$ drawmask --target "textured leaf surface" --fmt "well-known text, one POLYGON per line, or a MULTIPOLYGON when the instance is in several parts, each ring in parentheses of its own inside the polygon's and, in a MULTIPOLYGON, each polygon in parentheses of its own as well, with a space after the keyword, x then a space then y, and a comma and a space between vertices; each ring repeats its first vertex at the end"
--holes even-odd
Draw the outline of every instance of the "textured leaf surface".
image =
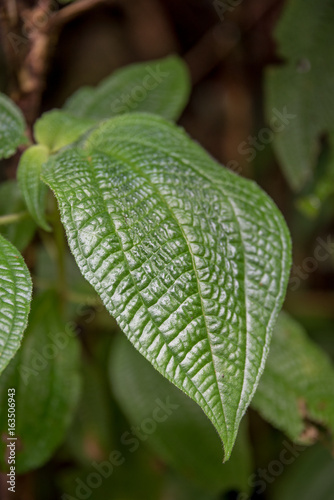
POLYGON ((93 118, 99 120, 109 118, 115 115, 136 111, 144 111, 157 114, 171 120, 176 120, 180 115, 189 98, 190 90, 188 71, 182 60, 174 55, 165 59, 130 65, 115 72, 95 88, 85 87, 77 91, 66 103, 65 109, 78 117, 93 118))
POLYGON ((30 307, 30 303, 32 291, 32 285, 29 272, 23 259, 17 249, 2 236, 0 236, 0 375, 20 346, 23 334, 26 327, 30 307))
MULTIPOLYGON (((36 225, 33 219, 32 219, 27 212, 27 217, 15 223, 0 226, 0 233, 7 239, 22 253, 32 239, 36 229, 36 225)), ((26 205, 22 197, 22 195, 17 182, 13 180, 9 180, 0 184, 0 215, 6 215, 18 213, 22 213, 26 211, 26 205)))
MULTIPOLYGON (((15 431, 18 445, 16 449, 16 470, 21 473, 38 467, 46 462, 61 442, 69 425, 77 403, 79 394, 79 376, 78 372, 79 356, 79 344, 72 330, 62 322, 58 302, 55 295, 48 293, 38 297, 33 301, 29 325, 21 348, 7 368, 0 379, 0 400, 5 404, 7 397, 8 388, 15 388, 16 412, 16 427, 15 431)), ((0 434, 7 435, 7 411, 1 411, 0 420, 0 434)), ((0 463, 3 470, 6 466, 5 454, 6 442, 0 440, 0 463)))
MULTIPOLYGON (((245 426, 239 434, 230 461, 225 464, 221 464, 221 446, 219 437, 199 406, 158 373, 131 345, 123 335, 117 338, 112 347, 110 369, 111 383, 118 402, 132 425, 139 430, 139 435, 160 457, 165 462, 187 478, 210 492, 217 493, 230 490, 248 491, 248 478, 251 473, 251 463, 245 426)), ((129 432, 123 439, 134 448, 133 436, 129 432)))
POLYGON ((306 333, 302 327, 286 314, 281 313, 277 326, 274 331, 270 352, 264 372, 252 404, 265 418, 288 435, 293 441, 308 442, 312 434, 308 430, 312 422, 328 428, 332 435, 334 434, 334 368, 324 352, 308 338, 306 333))
POLYGON ((288 232, 281 215, 270 199, 253 183, 237 176, 216 163, 179 128, 153 115, 134 114, 116 118, 105 123, 86 140, 85 150, 72 149, 62 153, 45 166, 43 177, 56 194, 72 251, 83 274, 98 292, 107 308, 136 347, 161 373, 183 390, 202 407, 217 429, 224 443, 226 457, 230 455, 240 421, 252 397, 264 365, 273 326, 284 296, 290 263, 290 245, 288 232))
POLYGON ((0 93, 0 158, 7 158, 14 154, 19 145, 28 143, 27 138, 24 136, 25 124, 23 116, 18 107, 4 94, 0 93))
POLYGON ((37 142, 47 147, 52 152, 57 151, 63 147, 75 141, 84 133, 96 123, 95 120, 73 116, 63 111, 58 110, 54 110, 43 114, 41 118, 36 123, 34 127, 34 134, 37 142))
POLYGON ((48 231, 51 229, 45 217, 45 211, 47 188, 40 178, 42 164, 47 160, 49 155, 48 150, 45 146, 39 145, 34 145, 25 151, 21 157, 17 174, 19 186, 21 190, 24 199, 31 215, 37 224, 44 229, 48 231))
POLYGON ((331 48, 334 43, 334 3, 330 0, 321 0, 317 2, 310 0, 291 0, 287 5, 276 32, 280 56, 285 60, 286 64, 270 69, 267 75, 267 113, 269 120, 275 108, 281 112, 286 109, 289 114, 296 115, 290 124, 277 133, 274 145, 287 179, 292 187, 298 190, 312 177, 312 171, 317 159, 320 148, 320 135, 334 128, 334 101, 333 94, 334 60, 331 48), (298 29, 296 29, 296 19, 298 19, 298 29))

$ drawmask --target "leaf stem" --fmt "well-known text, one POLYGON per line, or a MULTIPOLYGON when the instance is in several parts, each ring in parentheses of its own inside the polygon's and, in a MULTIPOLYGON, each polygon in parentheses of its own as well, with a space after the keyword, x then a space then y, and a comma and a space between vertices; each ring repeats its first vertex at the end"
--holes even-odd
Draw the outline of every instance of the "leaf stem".
POLYGON ((26 211, 24 211, 19 213, 13 214, 11 214, 0 216, 0 226, 18 222, 28 217, 29 215, 30 214, 26 211))

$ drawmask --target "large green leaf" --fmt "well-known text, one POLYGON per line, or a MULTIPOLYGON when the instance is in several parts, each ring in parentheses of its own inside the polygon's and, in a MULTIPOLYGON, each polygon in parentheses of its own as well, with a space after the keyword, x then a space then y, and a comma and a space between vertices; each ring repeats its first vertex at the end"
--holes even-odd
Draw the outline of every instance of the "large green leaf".
POLYGON ((39 145, 34 145, 26 150, 21 157, 19 164, 17 175, 19 185, 23 196, 30 213, 37 224, 47 231, 51 230, 45 216, 46 200, 47 189, 44 183, 41 182, 40 176, 42 165, 48 158, 49 155, 48 150, 45 146, 39 145))
POLYGON ((119 336, 113 345, 110 367, 111 383, 118 402, 136 431, 123 434, 122 443, 134 450, 143 442, 148 444, 166 463, 195 483, 212 493, 234 490, 246 491, 249 489, 248 480, 251 470, 251 463, 245 427, 240 432, 230 460, 227 464, 221 464, 221 447, 219 437, 199 406, 158 373, 131 345, 124 336, 119 336))
POLYGON ((17 148, 22 144, 26 144, 28 141, 24 135, 25 127, 24 117, 18 107, 4 94, 0 93, 0 158, 7 158, 14 154, 17 148))
MULTIPOLYGON (((79 354, 78 343, 70 324, 65 324, 61 319, 59 304, 56 296, 52 293, 45 293, 33 301, 29 325, 21 348, 7 368, 0 379, 0 399, 3 405, 0 417, 0 434, 6 437, 8 427, 6 407, 8 388, 15 388, 16 418, 15 437, 17 437, 16 458, 16 472, 23 472, 36 468, 46 462, 61 442, 69 425, 78 400, 79 392, 79 354)), ((8 441, 4 440, 0 442, 0 464, 2 469, 6 468, 5 452, 8 441)))
MULTIPOLYGON (((0 233, 14 245, 21 252, 23 252, 32 239, 36 229, 36 225, 32 218, 29 215, 26 211, 26 217, 22 215, 21 219, 14 223, 4 225, 0 225, 0 233)), ((8 215, 21 213, 23 215, 26 210, 26 205, 22 197, 18 184, 15 180, 9 180, 0 184, 0 215, 8 215)))
POLYGON ((175 121, 180 115, 189 98, 190 86, 188 72, 186 67, 182 60, 176 56, 171 56, 164 59, 134 64, 116 71, 95 88, 87 87, 78 90, 65 104, 65 109, 72 114, 82 118, 105 119, 120 114, 136 111, 143 111, 155 113, 175 121))
MULTIPOLYGON (((278 156, 287 179, 292 187, 298 190, 312 177, 312 171, 317 159, 320 148, 320 135, 334 128, 334 100, 333 96, 334 60, 331 48, 334 43, 334 3, 330 0, 322 0, 315 2, 311 0, 290 0, 276 31, 276 38, 278 43, 280 56, 285 60, 285 64, 269 69, 266 80, 267 96, 267 101, 266 105, 268 120, 272 120, 277 111, 286 115, 284 120, 279 124, 274 144, 278 156), (287 114, 295 116, 289 122, 287 114)), ((277 118, 274 124, 277 128, 277 118)))
POLYGON ((274 425, 283 431, 293 440, 307 443, 316 437, 309 427, 318 424, 329 429, 332 435, 334 434, 334 368, 324 352, 310 340, 302 327, 286 314, 281 313, 273 336, 271 349, 264 372, 252 404, 260 413, 274 425))
POLYGON ((16 248, 4 238, 0 234, 0 339, 0 375, 20 346, 23 334, 27 325, 27 321, 30 308, 30 303, 32 291, 32 285, 30 275, 26 265, 22 257, 16 248))
POLYGON ((83 149, 67 149, 46 164, 42 175, 56 194, 71 249, 83 274, 95 288, 109 311, 138 350, 164 375, 184 391, 201 406, 216 427, 224 444, 226 459, 230 455, 241 418, 251 400, 264 366, 273 327, 284 297, 290 264, 290 240, 284 220, 268 196, 252 182, 241 178, 216 163, 179 128, 157 116, 140 114, 133 114, 115 118, 103 124, 82 143, 83 149))

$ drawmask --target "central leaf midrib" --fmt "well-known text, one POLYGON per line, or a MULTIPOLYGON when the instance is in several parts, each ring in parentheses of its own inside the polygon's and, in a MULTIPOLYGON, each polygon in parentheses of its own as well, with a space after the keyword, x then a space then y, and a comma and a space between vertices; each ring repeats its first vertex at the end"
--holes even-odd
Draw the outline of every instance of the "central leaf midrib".
POLYGON ((193 270, 195 275, 197 287, 197 292, 199 296, 201 303, 201 307, 202 315, 204 319, 205 327, 213 365, 215 377, 215 381, 217 390, 221 404, 223 412, 224 423, 226 426, 224 411, 224 407, 218 385, 217 374, 215 365, 214 358, 209 336, 209 329, 207 323, 206 316, 204 310, 203 299, 201 293, 200 282, 197 269, 195 263, 190 243, 182 226, 176 217, 173 211, 164 195, 157 189, 155 185, 148 176, 147 176, 127 158, 122 157, 124 156, 116 155, 113 151, 112 156, 126 164, 136 173, 143 177, 150 186, 155 194, 163 203, 167 208, 169 213, 174 221, 178 227, 186 243, 189 253, 191 257, 193 270))
MULTIPOLYGON (((218 428, 222 427, 218 423, 216 416, 212 410, 207 404, 205 398, 200 390, 194 383, 183 367, 180 360, 178 356, 170 347, 163 334, 154 320, 150 312, 145 304, 140 292, 132 275, 130 268, 121 240, 119 236, 115 225, 112 218, 109 213, 107 205, 102 193, 97 177, 96 172, 94 168, 89 161, 87 163, 92 174, 99 189, 101 199, 107 215, 109 216, 108 219, 112 226, 117 238, 124 257, 124 262, 127 268, 128 272, 131 277, 132 282, 142 303, 144 307, 147 311, 150 317, 152 322, 155 326, 160 335, 164 338, 165 344, 175 358, 179 360, 179 367, 184 373, 195 389, 201 396, 203 400, 205 406, 209 411, 213 418, 218 428)), ((122 157, 117 157, 115 154, 115 157, 126 164, 127 164, 131 169, 132 165, 122 157)), ((222 405, 225 431, 226 429, 224 409, 222 405)), ((219 397, 220 397, 219 389, 217 384, 217 386, 219 397)), ((202 308, 202 313, 205 321, 205 317, 202 308)), ((170 210, 166 202, 165 203, 166 205, 170 212, 170 210)), ((95 272, 91 271, 94 276, 95 272)), ((174 217, 171 211, 171 215, 174 217)), ((166 377, 168 374, 166 371, 166 377)), ((150 358, 149 356, 146 357, 150 358)), ((211 350, 211 344, 210 347, 211 350)))
MULTIPOLYGON (((217 374, 211 345, 209 336, 209 332, 204 311, 203 301, 200 290, 200 282, 192 253, 190 250, 190 244, 187 239, 183 229, 179 222, 175 217, 165 198, 157 189, 150 179, 137 167, 127 158, 126 159, 112 151, 111 154, 116 158, 126 163, 144 178, 152 187, 154 191, 166 205, 181 231, 187 244, 192 260, 194 270, 196 277, 198 291, 201 301, 202 312, 205 322, 214 369, 216 381, 216 385, 222 405, 225 423, 225 418, 223 401, 219 390, 217 374)), ((244 370, 243 384, 240 393, 240 397, 236 413, 240 412, 240 402, 243 394, 244 386, 246 379, 247 349, 249 333, 247 327, 248 312, 246 291, 247 287, 246 280, 246 255, 240 223, 237 217, 234 206, 227 194, 219 184, 220 190, 230 207, 234 217, 234 219, 238 228, 242 249, 244 273, 244 293, 245 315, 244 320, 246 335, 245 343, 244 370)), ((139 140, 135 137, 131 137, 127 136, 126 138, 129 142, 143 145, 164 153, 176 158, 182 164, 193 169, 196 174, 213 183, 217 181, 206 175, 194 167, 192 163, 185 163, 182 157, 155 144, 145 141, 139 140)), ((123 136, 120 141, 124 141, 123 136)))
MULTIPOLYGON (((192 169, 195 173, 211 183, 215 184, 219 180, 211 178, 211 176, 199 169, 192 163, 185 162, 181 156, 171 150, 168 150, 162 146, 145 140, 141 140, 133 136, 126 136, 125 133, 123 137, 117 136, 112 138, 122 142, 126 140, 125 139, 132 143, 134 143, 148 147, 173 157, 188 168, 192 169)), ((236 413, 240 412, 240 407, 239 407, 243 392, 244 385, 246 380, 245 374, 247 361, 246 353, 249 335, 247 328, 247 319, 248 315, 246 303, 246 274, 247 276, 246 267, 246 254, 242 236, 242 232, 239 220, 236 215, 235 210, 230 198, 219 182, 219 189, 230 206, 234 215, 234 219, 239 229, 239 233, 241 237, 244 267, 245 305, 245 324, 246 328, 245 351, 244 375, 241 393, 238 407, 236 413)), ((277 308, 272 311, 268 324, 269 327, 271 323, 277 308)), ((262 350, 264 351, 269 342, 268 335, 262 350)), ((255 391, 255 387, 248 399, 249 401, 255 391)), ((280 297, 282 293, 282 282, 280 285, 280 297)), ((157 122, 162 121, 156 117, 154 117, 157 122)), ((263 354, 262 357, 261 367, 263 368, 263 354)), ((150 116, 150 121, 153 121, 153 116, 150 116)), ((283 274, 283 268, 281 268, 281 277, 283 274)), ((237 197, 237 194, 230 197, 237 197)), ((283 247, 286 251, 286 247, 284 244, 283 247)), ((182 139, 186 142, 186 137, 182 139)), ((258 375, 257 380, 259 380, 259 375, 258 375)), ((260 374, 261 370, 260 368, 259 374, 260 374)))

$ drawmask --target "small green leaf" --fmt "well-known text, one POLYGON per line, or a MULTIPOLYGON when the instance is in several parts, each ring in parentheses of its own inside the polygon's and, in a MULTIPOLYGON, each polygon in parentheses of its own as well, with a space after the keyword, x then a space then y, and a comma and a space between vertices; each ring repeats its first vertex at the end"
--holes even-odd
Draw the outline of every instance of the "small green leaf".
POLYGON ((32 285, 30 275, 26 265, 22 257, 16 248, 4 238, 0 234, 0 341, 0 375, 20 346, 23 334, 26 327, 29 313, 32 290, 32 285))
POLYGON ((312 176, 319 152, 321 135, 329 130, 333 130, 334 118, 333 80, 334 76, 334 59, 330 48, 334 43, 334 3, 330 0, 296 0, 289 1, 275 33, 279 48, 279 55, 287 62, 282 65, 270 68, 267 75, 266 84, 267 93, 266 114, 277 131, 274 146, 286 177, 292 187, 299 191, 312 176), (285 116, 282 120, 277 119, 277 111, 285 116), (298 29, 296 29, 296 19, 298 19, 298 29))
POLYGON ((117 70, 95 88, 87 87, 78 90, 65 104, 65 109, 78 117, 93 118, 99 120, 109 118, 115 115, 138 111, 143 111, 157 114, 171 120, 177 120, 187 102, 190 92, 190 87, 188 71, 182 59, 176 56, 171 56, 164 59, 135 64, 117 70))
POLYGON ((157 116, 141 114, 128 114, 106 122, 86 139, 84 149, 70 148, 46 163, 42 176, 56 194, 71 249, 83 274, 100 295, 106 307, 135 346, 158 370, 199 404, 218 430, 224 445, 226 459, 230 455, 241 419, 251 400, 264 366, 273 327, 284 297, 290 265, 290 239, 284 220, 270 198, 252 182, 241 178, 219 165, 179 128, 157 116))
POLYGON ((4 94, 0 93, 0 158, 7 158, 13 155, 18 147, 23 144, 28 144, 28 139, 24 136, 25 126, 24 118, 18 107, 4 94))
POLYGON ((0 184, 0 216, 23 213, 26 212, 26 217, 12 224, 0 225, 0 233, 7 239, 22 253, 31 241, 34 235, 36 229, 36 225, 34 221, 26 210, 26 205, 22 197, 18 184, 15 180, 9 180, 0 184))
POLYGON ((40 145, 34 145, 25 151, 21 157, 18 169, 17 175, 19 186, 29 211, 36 223, 46 231, 50 231, 51 229, 45 217, 45 211, 47 188, 40 178, 42 164, 48 159, 49 155, 48 149, 44 146, 40 145))
MULTIPOLYGON (((70 323, 65 325, 61 318, 59 304, 56 296, 52 293, 45 293, 33 301, 29 325, 21 348, 7 368, 0 379, 0 398, 5 406, 9 387, 15 389, 16 416, 15 437, 17 437, 16 458, 16 471, 22 473, 38 467, 47 461, 61 442, 70 423, 78 401, 79 393, 79 345, 70 323)), ((0 434, 6 436, 8 428, 7 411, 2 411, 0 417, 0 434)), ((6 469, 7 465, 5 458, 7 441, 0 441, 0 464, 2 469, 6 469)))
POLYGON ((211 492, 217 493, 230 490, 248 491, 248 478, 252 471, 245 426, 241 428, 230 461, 225 464, 221 464, 221 447, 219 437, 199 406, 158 373, 131 345, 123 335, 117 338, 112 347, 110 367, 110 377, 113 390, 119 404, 132 425, 138 431, 133 435, 130 431, 123 435, 123 443, 134 449, 141 440, 151 446, 161 459, 189 480, 211 492))
POLYGON ((36 121, 34 128, 34 134, 37 142, 47 147, 51 152, 55 152, 59 150, 63 147, 74 142, 83 134, 93 126, 96 124, 95 120, 87 119, 81 117, 78 118, 60 110, 54 110, 43 114, 41 118, 36 121))
POLYGON ((266 366, 252 404, 259 413, 270 422, 284 432, 294 441, 310 443, 308 430, 312 423, 328 428, 332 435, 334 434, 334 368, 324 352, 308 338, 306 333, 301 326, 286 314, 281 313, 278 323, 273 335, 272 343, 266 366))

